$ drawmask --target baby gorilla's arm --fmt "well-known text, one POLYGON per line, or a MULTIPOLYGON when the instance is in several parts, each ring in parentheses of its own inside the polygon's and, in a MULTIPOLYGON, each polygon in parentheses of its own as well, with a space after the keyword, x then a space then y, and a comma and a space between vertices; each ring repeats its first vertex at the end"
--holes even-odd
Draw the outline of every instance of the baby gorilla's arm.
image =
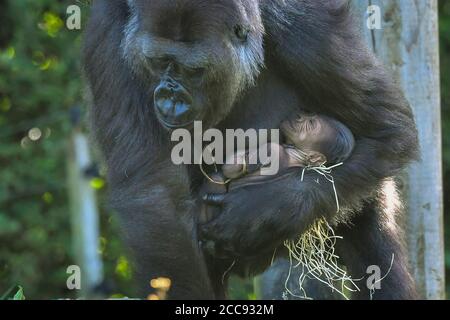
MULTIPOLYGON (((353 149, 354 141, 352 133, 343 125, 337 121, 324 116, 303 113, 299 115, 295 120, 285 121, 281 124, 281 130, 285 140, 285 144, 269 143, 261 146, 256 150, 250 150, 238 151, 227 158, 221 173, 215 173, 208 177, 201 191, 201 195, 208 204, 208 194, 223 195, 229 191, 256 184, 263 184, 278 178, 288 169, 294 167, 320 166, 326 163, 329 159, 333 160, 340 159, 340 161, 347 159, 353 149), (278 161, 278 172, 273 175, 263 175, 261 171, 262 167, 272 164, 266 163, 260 159, 260 150, 263 149, 272 161, 278 161), (275 160, 271 155, 278 155, 275 160)), ((199 220, 200 223, 205 223, 217 217, 220 212, 220 208, 203 203, 199 220)))
MULTIPOLYGON (((280 145, 273 143, 264 145, 260 147, 269 155, 280 155, 277 157, 270 157, 271 161, 278 161, 279 172, 291 167, 295 167, 320 166, 326 163, 333 164, 346 160, 352 152, 354 145, 354 140, 353 135, 350 130, 341 123, 328 117, 321 115, 306 113, 299 113, 296 119, 284 121, 281 125, 281 131, 286 144, 280 145)), ((239 151, 227 158, 226 164, 222 167, 222 171, 225 177, 231 180, 248 177, 255 181, 255 178, 261 176, 260 168, 269 164, 260 160, 259 153, 260 150, 251 150, 249 151, 239 151)))
MULTIPOLYGON (((249 185, 265 183, 274 176, 270 176, 262 175, 260 170, 263 166, 269 164, 261 161, 258 155, 258 150, 253 150, 249 151, 239 151, 227 158, 226 164, 223 165, 220 172, 209 174, 204 172, 205 178, 205 182, 202 186, 200 192, 200 198, 204 201, 201 206, 200 215, 198 221, 200 223, 206 223, 212 220, 220 214, 221 209, 216 206, 208 204, 208 196, 212 194, 218 195, 222 195, 231 190, 249 185)), ((272 156, 273 148, 277 149, 279 156, 275 161, 279 161, 279 165, 280 171, 288 168, 291 161, 288 154, 280 144, 271 143, 273 144, 264 144, 259 148, 266 148, 267 154, 272 156)))

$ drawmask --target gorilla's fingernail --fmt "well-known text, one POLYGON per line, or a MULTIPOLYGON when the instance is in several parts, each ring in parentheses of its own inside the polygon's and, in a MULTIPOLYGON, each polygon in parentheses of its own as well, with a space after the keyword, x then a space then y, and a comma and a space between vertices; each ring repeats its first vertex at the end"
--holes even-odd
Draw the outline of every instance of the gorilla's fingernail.
POLYGON ((207 194, 204 198, 205 203, 212 205, 219 206, 221 206, 223 203, 225 196, 224 194, 207 194))

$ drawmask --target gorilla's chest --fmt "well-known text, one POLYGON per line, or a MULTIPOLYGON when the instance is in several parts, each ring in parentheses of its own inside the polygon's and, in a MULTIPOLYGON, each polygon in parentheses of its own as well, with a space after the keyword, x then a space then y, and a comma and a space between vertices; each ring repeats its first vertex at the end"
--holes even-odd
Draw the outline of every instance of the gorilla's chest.
POLYGON ((243 96, 238 100, 229 116, 218 127, 222 129, 267 129, 274 129, 279 128, 280 123, 302 109, 297 95, 292 88, 277 77, 266 72, 263 72, 258 79, 257 85, 247 90, 243 96))
MULTIPOLYGON (((215 127, 223 132, 227 129, 241 129, 245 130, 252 129, 279 129, 281 122, 287 119, 295 117, 296 113, 303 108, 302 107, 296 92, 293 90, 280 79, 265 72, 259 77, 257 85, 251 88, 240 98, 227 118, 215 127)), ((198 166, 190 166, 189 169, 191 180, 191 188, 194 193, 205 180, 203 175, 200 171, 198 166)), ((270 133, 268 138, 270 141, 270 133)))

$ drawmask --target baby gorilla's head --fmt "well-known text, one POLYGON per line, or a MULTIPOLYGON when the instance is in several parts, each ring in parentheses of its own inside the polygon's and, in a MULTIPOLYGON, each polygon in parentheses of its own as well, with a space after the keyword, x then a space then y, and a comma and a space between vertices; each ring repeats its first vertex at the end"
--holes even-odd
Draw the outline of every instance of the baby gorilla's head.
POLYGON ((281 126, 281 130, 286 140, 285 143, 293 147, 301 152, 307 162, 305 165, 318 165, 326 163, 330 165, 339 163, 347 159, 353 151, 355 143, 354 137, 351 131, 344 125, 338 121, 323 115, 302 113, 296 119, 283 122, 281 126))

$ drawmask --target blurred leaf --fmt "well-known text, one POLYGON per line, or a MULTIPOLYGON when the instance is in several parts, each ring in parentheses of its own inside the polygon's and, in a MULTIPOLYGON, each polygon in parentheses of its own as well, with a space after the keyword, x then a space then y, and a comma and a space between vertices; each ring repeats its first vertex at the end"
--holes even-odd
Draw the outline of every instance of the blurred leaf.
POLYGON ((97 190, 104 188, 105 184, 105 180, 100 178, 92 178, 90 182, 91 187, 97 190))
POLYGON ((59 32, 64 25, 64 23, 60 17, 54 13, 52 12, 46 12, 43 18, 43 22, 39 24, 39 27, 47 32, 47 34, 51 37, 55 37, 59 32))
POLYGON ((116 267, 116 274, 118 274, 121 278, 126 279, 130 279, 132 275, 130 265, 127 259, 123 256, 121 256, 118 260, 116 267))
POLYGON ((14 295, 13 300, 25 300, 26 298, 23 291, 23 288, 19 286, 19 288, 18 292, 14 295))

